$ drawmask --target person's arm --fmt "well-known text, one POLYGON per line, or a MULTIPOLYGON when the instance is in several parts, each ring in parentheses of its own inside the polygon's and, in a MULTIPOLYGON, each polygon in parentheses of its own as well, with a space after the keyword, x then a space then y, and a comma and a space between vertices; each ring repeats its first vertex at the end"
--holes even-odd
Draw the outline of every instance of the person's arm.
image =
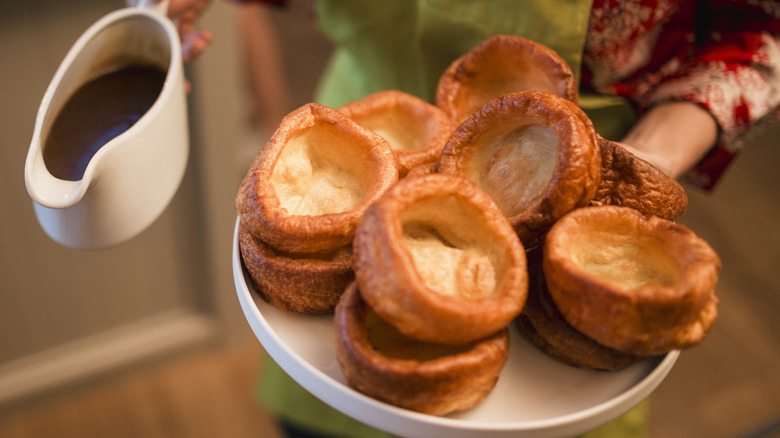
POLYGON ((268 6, 265 2, 253 1, 237 5, 238 28, 242 51, 241 63, 245 68, 245 80, 251 92, 253 109, 255 121, 262 135, 269 135, 274 132, 283 116, 290 112, 287 80, 284 74, 283 57, 280 51, 278 39, 268 11, 268 6))
POLYGON ((621 145, 637 156, 649 162, 671 177, 678 178, 698 163, 701 159, 716 143, 718 136, 718 125, 710 113, 698 104, 686 101, 672 101, 655 105, 645 114, 622 140, 621 145))

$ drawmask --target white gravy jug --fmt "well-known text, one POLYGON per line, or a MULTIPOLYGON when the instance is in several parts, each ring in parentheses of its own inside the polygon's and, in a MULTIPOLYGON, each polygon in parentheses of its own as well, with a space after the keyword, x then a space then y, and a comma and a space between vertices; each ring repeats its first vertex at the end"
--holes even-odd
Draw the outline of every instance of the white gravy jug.
MULTIPOLYGON (((189 143, 185 84, 179 38, 176 28, 166 16, 168 1, 157 3, 142 0, 134 7, 125 8, 106 15, 87 29, 74 44, 58 68, 42 100, 35 122, 34 132, 25 165, 25 181, 39 223, 51 238, 68 247, 79 249, 98 249, 120 244, 142 232, 163 212, 177 190, 185 170, 189 152, 189 143), (80 178, 65 178, 53 175, 44 158, 44 146, 56 117, 76 90, 99 74, 127 66, 141 64, 159 68, 164 76, 161 90, 147 111, 125 131, 99 147, 89 160, 80 178)), ((106 100, 114 99, 112 95, 105 95, 106 100)))

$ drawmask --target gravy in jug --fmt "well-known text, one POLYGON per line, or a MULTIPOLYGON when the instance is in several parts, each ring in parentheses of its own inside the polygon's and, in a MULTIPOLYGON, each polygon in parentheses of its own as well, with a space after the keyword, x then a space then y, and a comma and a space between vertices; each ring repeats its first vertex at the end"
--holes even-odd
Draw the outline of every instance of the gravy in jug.
POLYGON ((56 117, 43 145, 43 157, 47 168, 52 175, 60 179, 76 181, 82 179, 87 165, 96 152, 104 145, 131 127, 152 106, 163 87, 167 73, 158 67, 143 65, 130 65, 100 74, 79 87, 67 101, 56 117))

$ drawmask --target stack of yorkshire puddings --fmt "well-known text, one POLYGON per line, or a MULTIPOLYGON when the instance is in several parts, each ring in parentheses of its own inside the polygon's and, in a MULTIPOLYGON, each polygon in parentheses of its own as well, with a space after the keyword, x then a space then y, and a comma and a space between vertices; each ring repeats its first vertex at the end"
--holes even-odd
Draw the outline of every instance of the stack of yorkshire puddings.
POLYGON ((310 103, 288 114, 253 163, 237 195, 240 252, 256 292, 270 304, 289 311, 310 314, 335 313, 337 358, 348 385, 374 398, 415 411, 440 415, 472 407, 491 392, 508 357, 508 330, 514 326, 543 351, 574 366, 602 370, 619 370, 641 359, 696 344, 704 338, 718 313, 714 290, 721 261, 708 244, 674 220, 685 212, 688 198, 679 183, 596 133, 590 119, 577 107, 577 88, 569 66, 549 49, 520 37, 498 36, 481 43, 452 64, 440 79, 435 106, 397 90, 383 91, 337 109, 310 103))

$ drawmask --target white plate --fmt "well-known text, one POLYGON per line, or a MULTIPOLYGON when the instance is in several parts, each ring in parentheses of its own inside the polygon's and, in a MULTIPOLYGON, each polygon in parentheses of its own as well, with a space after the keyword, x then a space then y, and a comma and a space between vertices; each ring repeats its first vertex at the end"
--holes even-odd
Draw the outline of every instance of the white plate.
POLYGON ((241 261, 237 236, 238 220, 233 241, 233 273, 239 301, 250 326, 268 354, 296 381, 314 395, 341 412, 369 425, 398 435, 420 437, 511 436, 537 437, 570 436, 582 433, 606 423, 628 411, 652 392, 666 376, 680 354, 677 350, 661 357, 648 359, 617 372, 600 372, 573 368, 547 356, 512 329, 509 359, 493 392, 480 404, 467 411, 443 417, 422 414, 396 407, 365 396, 347 386, 335 358, 332 316, 311 316, 282 311, 266 303, 255 292, 241 261))

